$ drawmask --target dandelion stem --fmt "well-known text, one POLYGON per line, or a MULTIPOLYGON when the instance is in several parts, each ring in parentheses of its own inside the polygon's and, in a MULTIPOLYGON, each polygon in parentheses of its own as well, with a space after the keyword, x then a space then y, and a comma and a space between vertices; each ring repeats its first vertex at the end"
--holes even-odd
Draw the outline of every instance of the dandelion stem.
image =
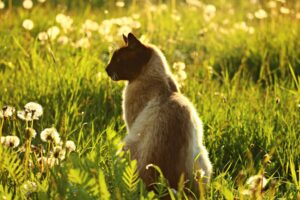
POLYGON ((25 158, 24 162, 25 166, 25 170, 27 176, 28 175, 28 171, 29 159, 30 155, 31 143, 31 135, 26 142, 25 158))
POLYGON ((2 136, 2 130, 4 123, 4 118, 1 119, 0 132, 0 139, 2 136))

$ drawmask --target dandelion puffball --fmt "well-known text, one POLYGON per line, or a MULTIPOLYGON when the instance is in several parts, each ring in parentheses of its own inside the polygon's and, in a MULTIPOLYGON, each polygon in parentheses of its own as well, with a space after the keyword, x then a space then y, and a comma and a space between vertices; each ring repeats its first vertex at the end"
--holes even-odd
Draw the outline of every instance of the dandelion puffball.
POLYGON ((38 39, 41 41, 45 41, 48 40, 48 34, 45 32, 40 32, 38 35, 38 39))
POLYGON ((47 31, 47 33, 50 39, 52 40, 56 39, 60 32, 60 30, 57 26, 54 26, 50 27, 47 31))
POLYGON ((43 109, 41 105, 37 103, 33 102, 30 102, 28 103, 24 106, 25 110, 25 111, 29 112, 34 113, 34 116, 38 118, 43 114, 43 109))
POLYGON ((0 2, 0 9, 4 9, 5 7, 5 3, 1 1, 0 2))
POLYGON ((24 5, 22 6, 26 9, 31 9, 33 6, 33 2, 30 0, 24 0, 22 5, 24 5))
POLYGON ((19 146, 20 142, 20 139, 16 136, 7 136, 3 139, 1 136, 1 143, 5 144, 5 146, 12 148, 14 148, 18 146, 19 146))
POLYGON ((268 15, 266 11, 262 9, 260 9, 254 13, 254 16, 258 19, 263 19, 268 17, 268 15))
POLYGON ((15 112, 15 108, 11 106, 5 106, 1 109, 3 110, 0 110, 0 118, 4 118, 2 117, 6 118, 11 117, 15 112))
POLYGON ((57 144, 61 143, 60 142, 60 138, 59 134, 55 128, 47 128, 43 130, 40 135, 42 141, 47 142, 53 142, 57 144))
POLYGON ((34 26, 34 25, 33 21, 29 19, 25 19, 22 24, 23 28, 25 28, 27 30, 32 30, 34 26))
POLYGON ((76 146, 74 142, 70 140, 69 140, 67 141, 66 142, 66 150, 69 152, 75 151, 76 150, 76 146))

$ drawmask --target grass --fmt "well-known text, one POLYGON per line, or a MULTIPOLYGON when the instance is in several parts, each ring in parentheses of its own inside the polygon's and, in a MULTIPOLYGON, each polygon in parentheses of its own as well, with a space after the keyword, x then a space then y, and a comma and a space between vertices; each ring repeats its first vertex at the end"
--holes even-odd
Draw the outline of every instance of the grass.
MULTIPOLYGON (((159 46, 165 54, 170 65, 180 61, 186 64, 187 79, 182 81, 182 92, 194 103, 204 124, 204 141, 210 154, 210 158, 214 166, 214 175, 208 188, 197 199, 248 199, 252 197, 243 195, 243 190, 247 188, 246 179, 257 174, 264 174, 268 181, 268 186, 263 194, 260 189, 252 194, 254 199, 297 199, 300 195, 300 127, 299 123, 300 109, 300 53, 299 44, 300 38, 299 19, 295 18, 299 12, 299 4, 295 0, 284 4, 277 1, 277 8, 271 9, 266 1, 254 4, 247 1, 227 1, 217 0, 213 2, 217 9, 215 17, 208 21, 203 18, 203 6, 198 8, 181 1, 159 1, 153 4, 136 1, 126 1, 124 9, 116 7, 114 2, 94 1, 48 1, 42 4, 34 1, 34 7, 29 10, 24 9, 20 2, 13 2, 12 7, 7 9, 9 2, 5 1, 6 8, 0 11, 0 106, 11 105, 20 111, 26 103, 32 101, 40 103, 44 109, 44 113, 40 120, 34 122, 33 126, 39 135, 32 140, 33 144, 47 149, 47 144, 41 141, 39 134, 45 128, 56 127, 63 140, 73 140, 78 149, 59 165, 42 170, 32 155, 35 167, 26 170, 22 167, 24 154, 14 149, 0 148, 0 195, 10 198, 49 199, 154 199, 171 189, 160 185, 158 194, 146 191, 143 184, 136 176, 136 163, 130 160, 128 155, 115 155, 127 131, 122 118, 121 99, 124 83, 112 82, 103 71, 113 50, 122 44, 121 38, 117 33, 120 27, 114 25, 110 33, 112 41, 97 32, 92 32, 89 48, 77 48, 69 42, 65 45, 58 44, 57 40, 41 42, 38 38, 38 33, 46 30, 53 25, 60 27, 55 20, 56 14, 63 13, 73 18, 73 30, 65 34, 74 43, 85 36, 79 29, 86 19, 92 19, 100 24, 105 19, 139 15, 135 20, 141 23, 141 27, 132 30, 135 34, 159 46), (247 13, 254 13, 263 7, 269 15, 266 19, 247 19, 247 13), (22 27, 23 20, 28 18, 34 22, 34 28, 29 31, 22 27), (282 14, 279 10, 282 5, 294 11, 288 14, 282 14), (243 21, 256 32, 249 34, 248 29, 237 24, 243 21), (30 188, 28 180, 32 181, 38 186, 30 188)), ((25 143, 25 122, 13 118, 4 120, 3 135, 16 135, 21 139, 20 146, 25 143)), ((179 184, 178 197, 184 199, 184 195, 179 184)))

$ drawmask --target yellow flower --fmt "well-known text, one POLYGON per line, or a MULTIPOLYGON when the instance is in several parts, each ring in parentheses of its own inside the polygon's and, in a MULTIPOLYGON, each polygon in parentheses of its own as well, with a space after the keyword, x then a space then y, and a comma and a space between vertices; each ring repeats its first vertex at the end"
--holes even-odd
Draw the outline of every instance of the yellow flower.
POLYGON ((33 21, 29 19, 25 19, 22 24, 23 28, 25 28, 27 30, 32 30, 34 26, 34 25, 33 21))

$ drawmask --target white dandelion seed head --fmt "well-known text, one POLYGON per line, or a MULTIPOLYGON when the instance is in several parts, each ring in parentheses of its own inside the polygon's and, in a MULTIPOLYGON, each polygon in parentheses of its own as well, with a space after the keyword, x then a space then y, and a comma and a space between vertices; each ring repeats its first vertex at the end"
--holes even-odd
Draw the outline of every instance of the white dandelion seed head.
POLYGON ((290 13, 290 9, 285 7, 280 7, 280 13, 284 14, 285 15, 291 14, 290 13))
POLYGON ((246 182, 246 186, 247 185, 249 189, 253 190, 257 188, 257 186, 261 186, 263 189, 267 184, 267 179, 262 175, 256 175, 249 177, 246 182))
POLYGON ((99 28, 99 24, 95 21, 88 19, 82 24, 81 30, 82 29, 84 31, 97 31, 99 28))
POLYGON ((123 1, 117 1, 116 4, 117 7, 121 8, 125 6, 125 2, 123 1))
POLYGON ((67 36, 63 35, 61 36, 59 36, 57 40, 58 43, 64 45, 68 44, 69 40, 69 38, 67 36))
POLYGON ((5 138, 5 136, 1 136, 0 140, 0 144, 4 145, 5 143, 6 136, 5 138))
POLYGON ((268 16, 267 12, 263 9, 261 9, 257 10, 254 14, 254 16, 258 19, 264 19, 268 17, 268 16))
POLYGON ((19 111, 17 112, 17 116, 22 120, 27 121, 38 120, 39 118, 35 116, 32 112, 28 112, 23 110, 24 111, 19 111))
POLYGON ((275 1, 272 0, 268 2, 267 5, 269 8, 273 9, 277 7, 277 5, 276 1, 275 1))
POLYGON ((38 163, 41 165, 43 165, 47 167, 52 168, 54 165, 58 165, 59 161, 57 158, 51 157, 42 157, 38 158, 38 163))
POLYGON ((56 158, 61 159, 59 160, 64 160, 65 158, 66 151, 64 149, 63 150, 61 146, 57 146, 55 147, 54 148, 52 154, 53 157, 56 158))
POLYGON ((210 21, 211 19, 215 17, 216 13, 216 7, 214 5, 210 4, 208 6, 207 4, 204 8, 204 18, 206 21, 210 21))
POLYGON ((52 40, 56 39, 57 37, 60 33, 60 29, 56 26, 51 26, 53 27, 48 28, 47 33, 49 38, 52 40))
POLYGON ((34 26, 34 25, 33 21, 29 19, 25 19, 22 24, 23 28, 27 30, 32 30, 34 26))
POLYGON ((19 137, 15 136, 6 136, 5 139, 5 145, 8 147, 14 148, 19 146, 20 142, 20 141, 19 137))
POLYGON ((173 66, 172 67, 176 70, 182 71, 183 70, 187 67, 186 66, 184 62, 177 62, 173 63, 173 66))
POLYGON ((66 33, 72 29, 73 19, 69 16, 65 15, 61 13, 57 15, 56 16, 56 22, 59 23, 65 33, 66 33))
POLYGON ((89 48, 90 47, 90 43, 88 38, 83 38, 79 39, 75 44, 72 45, 76 48, 89 48))
POLYGON ((34 118, 40 118, 38 117, 42 116, 43 113, 43 109, 41 105, 35 102, 31 102, 27 103, 24 107, 26 112, 31 113, 33 114, 34 118))
POLYGON ((45 32, 41 32, 38 34, 38 39, 41 41, 45 41, 49 39, 47 38, 49 38, 47 33, 45 32))
POLYGON ((22 5, 24 5, 22 6, 26 9, 31 9, 33 6, 33 2, 30 0, 24 0, 22 5))
POLYGON ((35 138, 37 134, 38 133, 34 130, 36 129, 30 128, 26 128, 26 133, 29 139, 29 136, 31 138, 35 138))
POLYGON ((0 118, 4 118, 2 117, 6 118, 11 117, 15 112, 15 108, 11 106, 5 106, 1 109, 3 110, 0 110, 0 118))
POLYGON ((0 1, 0 9, 4 9, 5 7, 5 3, 2 1, 0 1))
POLYGON ((38 187, 36 183, 32 181, 27 181, 22 185, 21 190, 24 191, 22 192, 27 194, 25 195, 30 195, 32 193, 37 191, 38 187))
POLYGON ((74 142, 70 140, 69 140, 67 141, 66 142, 66 150, 69 152, 75 151, 76 150, 76 146, 74 142))
POLYGON ((59 144, 60 142, 60 138, 59 134, 55 128, 47 128, 43 130, 40 135, 41 140, 45 142, 54 142, 55 144, 59 144))

